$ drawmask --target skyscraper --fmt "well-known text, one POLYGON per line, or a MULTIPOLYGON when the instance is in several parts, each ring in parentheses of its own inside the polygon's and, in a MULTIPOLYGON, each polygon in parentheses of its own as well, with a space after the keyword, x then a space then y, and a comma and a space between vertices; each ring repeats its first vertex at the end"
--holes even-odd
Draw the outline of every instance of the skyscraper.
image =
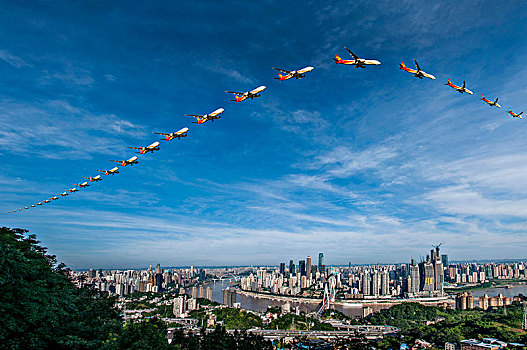
POLYGON ((440 256, 439 246, 437 246, 435 251, 434 258, 432 262, 434 266, 434 290, 443 293, 444 273, 444 271, 442 259, 441 254, 440 256))
POLYGON ((384 270, 381 274, 381 295, 389 295, 389 275, 388 271, 384 270))
POLYGON ((323 253, 319 253, 318 258, 318 271, 322 273, 323 273, 324 259, 324 255, 323 253))
POLYGON ((305 276, 306 274, 306 264, 305 260, 299 260, 299 272, 300 276, 305 276))
POLYGON ((415 294, 419 292, 420 283, 419 270, 418 266, 414 264, 413 258, 412 260, 412 265, 410 265, 410 284, 408 287, 408 292, 413 293, 415 294))
POLYGON ((309 255, 306 260, 306 275, 308 280, 311 279, 311 258, 309 255))
POLYGON ((362 291, 363 295, 370 295, 371 293, 371 280, 370 273, 367 271, 365 271, 362 275, 362 280, 361 282, 362 286, 362 291))
POLYGON ((420 291, 426 292, 430 293, 434 291, 435 284, 434 277, 434 266, 430 260, 430 256, 427 256, 427 259, 419 264, 420 284, 420 291))
POLYGON ((231 290, 228 288, 223 290, 223 304, 229 307, 232 307, 232 303, 231 290))
POLYGON ((374 270, 371 277, 371 289, 370 294, 374 296, 375 296, 379 295, 380 285, 380 278, 379 274, 377 270, 374 270))
POLYGON ((450 281, 450 277, 449 264, 448 255, 444 254, 442 256, 441 254, 442 261, 443 263, 444 275, 448 281, 449 279, 450 281))
POLYGON ((289 267, 289 275, 291 276, 295 274, 296 273, 295 269, 295 265, 293 261, 294 260, 290 260, 289 267))
POLYGON ((280 263, 280 275, 281 273, 284 277, 285 275, 285 263, 281 262, 283 263, 280 263))

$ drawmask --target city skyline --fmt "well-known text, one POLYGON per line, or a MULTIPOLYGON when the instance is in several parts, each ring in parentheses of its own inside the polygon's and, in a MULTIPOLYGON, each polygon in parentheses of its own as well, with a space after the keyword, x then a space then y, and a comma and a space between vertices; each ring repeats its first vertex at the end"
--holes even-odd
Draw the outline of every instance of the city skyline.
POLYGON ((303 5, 301 14, 290 4, 273 1, 261 4, 225 2, 218 4, 95 4, 88 2, 16 3, 2 4, 3 12, 11 14, 0 21, 4 34, 0 47, 0 136, 2 212, 40 200, 114 164, 108 159, 127 159, 134 154, 124 147, 146 146, 159 138, 151 132, 172 132, 189 126, 187 138, 161 143, 160 152, 139 157, 139 164, 53 204, 0 217, 0 226, 26 228, 71 268, 146 266, 160 262, 169 266, 264 266, 279 263, 277 257, 318 260, 318 252, 324 252, 325 265, 336 265, 404 262, 442 241, 451 261, 490 259, 526 259, 525 231, 527 187, 527 156, 524 152, 526 121, 506 115, 509 105, 516 112, 524 111, 527 47, 526 3, 462 3, 458 4, 337 2, 321 7, 313 3, 303 5), (334 64, 332 56, 346 56, 345 45, 361 57, 378 59, 382 64, 361 69, 334 64), (277 81, 272 67, 291 69, 315 66, 302 80, 277 81), (245 91, 266 84, 262 97, 235 104, 224 90, 245 91), (410 67, 413 59, 438 80, 419 80, 398 68, 402 60, 410 67), (202 114, 224 107, 222 119, 196 126, 186 114, 202 114), (447 78, 458 84, 465 80, 475 96, 460 94, 443 85, 447 78), (501 110, 480 101, 481 93, 492 100, 499 96, 501 110))

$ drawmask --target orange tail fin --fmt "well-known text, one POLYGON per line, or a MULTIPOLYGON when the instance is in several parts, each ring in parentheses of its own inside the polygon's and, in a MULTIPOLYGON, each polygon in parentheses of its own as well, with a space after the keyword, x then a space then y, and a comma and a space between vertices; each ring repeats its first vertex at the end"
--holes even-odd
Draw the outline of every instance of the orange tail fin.
POLYGON ((402 69, 406 68, 405 64, 402 62, 400 64, 400 69, 402 69))

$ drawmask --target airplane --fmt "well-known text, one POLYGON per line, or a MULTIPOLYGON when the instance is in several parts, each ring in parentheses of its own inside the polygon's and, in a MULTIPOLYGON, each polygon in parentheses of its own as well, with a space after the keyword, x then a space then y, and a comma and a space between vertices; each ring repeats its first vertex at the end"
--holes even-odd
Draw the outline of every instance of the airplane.
POLYGON ((66 192, 65 192, 58 194, 62 197, 64 197, 70 195, 66 192))
POLYGON ((280 73, 278 78, 273 78, 282 81, 287 80, 292 78, 299 79, 304 78, 306 73, 311 71, 315 68, 310 66, 300 69, 301 70, 296 70, 290 71, 278 68, 272 68, 279 71, 283 73, 286 75, 282 75, 280 73))
POLYGON ((49 198, 52 200, 56 200, 60 199, 56 196, 49 198))
POLYGON ((523 111, 517 114, 511 111, 510 107, 508 113, 514 117, 516 117, 522 119, 521 115, 523 114, 523 111))
POLYGON ((35 207, 35 205, 30 205, 30 207, 35 207))
POLYGON ((78 189, 74 188, 67 190, 71 193, 78 192, 78 189))
POLYGON ((118 160, 120 161, 114 160, 109 160, 111 161, 119 163, 121 163, 121 166, 125 166, 129 165, 133 166, 134 164, 138 164, 137 157, 138 156, 134 156, 129 159, 125 161, 126 160, 118 160))
POLYGON ((176 138, 179 139, 182 137, 187 137, 187 133, 189 129, 186 127, 185 127, 176 132, 172 133, 162 133, 154 132, 154 134, 157 134, 162 135, 166 137, 165 139, 166 141, 170 141, 176 138))
POLYGON ((485 98, 485 97, 482 93, 482 97, 481 101, 482 100, 491 106, 496 106, 497 108, 501 108, 501 106, 496 102, 498 102, 498 98, 493 102, 485 98))
POLYGON ((208 114, 202 115, 197 115, 185 114, 188 116, 195 117, 197 121, 192 123, 201 124, 202 124, 209 120, 213 121, 212 122, 216 119, 220 119, 222 117, 218 116, 223 113, 225 109, 221 108, 218 108, 218 109, 208 114))
POLYGON ((447 83, 445 85, 449 86, 456 90, 460 93, 464 93, 464 92, 472 95, 473 93, 472 91, 468 90, 465 86, 465 81, 463 81, 463 83, 462 87, 457 86, 451 83, 449 79, 447 79, 447 83))
POLYGON ((112 175, 117 174, 119 173, 118 168, 119 167, 115 167, 109 170, 95 170, 103 173, 105 174, 103 175, 112 175))
POLYGON ((89 179, 91 183, 92 182, 95 182, 102 181, 102 179, 100 175, 98 175, 94 177, 84 177, 85 179, 89 179))
POLYGON ((127 147, 127 148, 139 150, 139 152, 135 152, 141 154, 145 154, 149 152, 152 152, 160 150, 160 149, 158 146, 161 144, 157 141, 145 147, 127 147))
POLYGON ((29 207, 24 207, 24 209, 29 209, 29 207))
MULTIPOLYGON (((47 199, 42 202, 44 203, 48 203, 51 201, 47 199)), ((56 199, 58 199, 57 197, 56 199)))
POLYGON ((42 202, 38 202, 38 203, 35 204, 39 206, 42 205, 42 202))
POLYGON ((362 59, 357 56, 346 47, 345 48, 353 58, 353 60, 345 60, 341 59, 337 54, 334 59, 336 64, 353 65, 355 65, 355 68, 365 68, 366 65, 380 65, 381 63, 380 61, 376 60, 372 60, 362 59))
POLYGON ((403 70, 413 74, 414 76, 419 78, 421 79, 424 77, 426 77, 430 79, 436 79, 435 76, 432 75, 421 70, 416 60, 414 59, 415 64, 417 69, 413 69, 406 67, 404 63, 402 61, 400 64, 400 69, 404 69, 403 70))
POLYGON ((259 93, 266 89, 266 86, 262 86, 247 92, 239 92, 227 91, 225 92, 234 94, 235 98, 235 99, 230 101, 239 102, 241 102, 249 98, 253 99, 261 96, 259 93))

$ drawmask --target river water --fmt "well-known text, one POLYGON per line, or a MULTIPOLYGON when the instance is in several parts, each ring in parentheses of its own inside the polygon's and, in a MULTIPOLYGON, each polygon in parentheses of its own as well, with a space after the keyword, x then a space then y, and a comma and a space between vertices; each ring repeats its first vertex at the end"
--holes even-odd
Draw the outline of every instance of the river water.
MULTIPOLYGON (((287 302, 247 296, 237 294, 237 302, 241 303, 241 307, 245 309, 262 312, 267 310, 268 306, 273 306, 280 307, 287 302)), ((492 297, 502 294, 506 297, 512 297, 520 294, 527 295, 527 285, 516 285, 511 288, 491 288, 471 291, 474 298, 475 305, 479 304, 478 298, 486 294, 492 297)), ((331 307, 351 317, 362 317, 362 305, 359 304, 355 305, 334 305, 331 307)), ((208 284, 213 290, 213 300, 219 303, 223 303, 223 294, 222 290, 230 286, 230 280, 226 280, 208 284)), ((308 303, 302 303, 290 302, 291 308, 299 308, 299 311, 308 313, 318 309, 319 305, 308 303)), ((375 312, 392 306, 392 304, 368 304, 375 312)))
POLYGON ((486 294, 490 297, 494 297, 500 294, 506 297, 510 297, 512 300, 512 297, 516 296, 521 293, 525 296, 527 295, 527 285, 515 285, 511 288, 500 287, 484 289, 471 291, 471 293, 474 298, 474 304, 479 306, 479 298, 485 294, 486 294))
MULTIPOLYGON (((250 296, 246 296, 238 294, 237 296, 237 300, 241 305, 242 308, 250 310, 263 312, 267 310, 268 306, 273 306, 280 307, 286 303, 285 301, 273 300, 265 298, 259 298, 250 296)), ((362 305, 334 305, 333 308, 351 317, 362 317, 362 305)), ((213 289, 213 300, 219 303, 223 303, 223 294, 222 290, 230 286, 229 281, 222 281, 220 282, 213 283, 206 285, 213 289)), ((319 308, 319 304, 308 303, 290 302, 291 308, 298 308, 300 312, 308 313, 316 310, 319 308)), ((378 311, 381 309, 389 307, 391 305, 372 305, 373 311, 378 311)))

